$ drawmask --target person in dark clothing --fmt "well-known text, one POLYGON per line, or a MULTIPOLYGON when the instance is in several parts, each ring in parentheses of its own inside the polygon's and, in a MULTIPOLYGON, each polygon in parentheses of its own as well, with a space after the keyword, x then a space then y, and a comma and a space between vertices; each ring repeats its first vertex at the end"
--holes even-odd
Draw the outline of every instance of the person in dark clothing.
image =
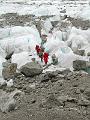
POLYGON ((58 63, 58 59, 54 53, 52 56, 52 59, 53 65, 57 65, 58 63))
POLYGON ((40 49, 39 45, 36 45, 35 49, 37 53, 37 55, 39 55, 40 49))
POLYGON ((43 57, 45 64, 46 65, 47 65, 48 59, 49 54, 46 52, 44 52, 43 57))
POLYGON ((42 63, 43 61, 43 51, 41 50, 40 49, 39 56, 41 60, 42 63))

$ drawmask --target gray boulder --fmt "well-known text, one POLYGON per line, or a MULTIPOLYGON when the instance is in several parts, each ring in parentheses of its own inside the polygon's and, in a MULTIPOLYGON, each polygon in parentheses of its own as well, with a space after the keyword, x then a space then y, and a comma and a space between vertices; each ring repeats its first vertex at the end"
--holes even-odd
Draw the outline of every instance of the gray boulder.
POLYGON ((88 51, 87 56, 90 56, 90 52, 89 53, 88 51))
POLYGON ((2 71, 2 75, 5 80, 13 78, 14 74, 15 75, 17 67, 17 64, 15 63, 11 63, 9 64, 5 67, 4 67, 2 71))
POLYGON ((74 70, 85 70, 85 69, 87 65, 86 66, 86 61, 80 60, 77 60, 73 61, 73 66, 74 70))
POLYGON ((76 50, 74 53, 78 55, 84 56, 85 54, 85 50, 76 50))
POLYGON ((16 100, 15 102, 14 96, 19 95, 17 94, 21 94, 21 91, 17 90, 16 90, 11 93, 7 93, 4 91, 0 91, 0 110, 3 112, 9 112, 15 109, 16 105, 16 100))
POLYGON ((30 62, 24 65, 20 68, 21 73, 28 77, 29 77, 41 74, 43 70, 42 66, 38 63, 34 62, 30 62))

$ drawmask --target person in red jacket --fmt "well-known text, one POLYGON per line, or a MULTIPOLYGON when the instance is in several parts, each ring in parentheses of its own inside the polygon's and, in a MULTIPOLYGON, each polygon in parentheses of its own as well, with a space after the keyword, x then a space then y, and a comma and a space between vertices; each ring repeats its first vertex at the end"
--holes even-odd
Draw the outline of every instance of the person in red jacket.
POLYGON ((43 57, 45 63, 46 65, 48 61, 48 57, 50 55, 46 52, 44 52, 43 57))
POLYGON ((36 45, 35 49, 37 53, 37 56, 39 54, 40 50, 40 49, 39 45, 36 45))

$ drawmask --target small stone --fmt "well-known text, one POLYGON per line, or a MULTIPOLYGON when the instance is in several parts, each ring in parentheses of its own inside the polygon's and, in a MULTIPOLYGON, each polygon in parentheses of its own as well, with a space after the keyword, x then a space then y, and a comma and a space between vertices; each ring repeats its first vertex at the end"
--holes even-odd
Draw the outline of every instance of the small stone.
POLYGON ((81 100, 79 100, 78 105, 83 106, 90 106, 90 101, 85 99, 81 100))
POLYGON ((78 85, 79 84, 75 83, 74 82, 73 87, 78 87, 78 85))
POLYGON ((50 78, 54 78, 58 75, 58 71, 53 71, 55 72, 47 72, 48 77, 50 78))
POLYGON ((81 86, 80 91, 82 94, 85 90, 85 88, 83 87, 82 88, 81 86))
POLYGON ((24 87, 22 85, 18 85, 17 87, 18 89, 22 89, 24 87))
POLYGON ((76 94, 80 94, 80 89, 78 88, 77 87, 76 94))
POLYGON ((13 111, 14 110, 16 106, 15 103, 11 103, 13 104, 10 104, 8 108, 8 112, 13 111))
POLYGON ((79 101, 75 98, 69 97, 67 98, 67 102, 77 103, 79 101))
POLYGON ((32 104, 36 102, 36 99, 32 99, 31 104, 32 102, 32 104))
POLYGON ((45 73, 42 77, 41 82, 48 82, 49 80, 49 76, 46 74, 45 73))
POLYGON ((89 101, 90 99, 90 88, 87 88, 84 92, 88 99, 89 101))

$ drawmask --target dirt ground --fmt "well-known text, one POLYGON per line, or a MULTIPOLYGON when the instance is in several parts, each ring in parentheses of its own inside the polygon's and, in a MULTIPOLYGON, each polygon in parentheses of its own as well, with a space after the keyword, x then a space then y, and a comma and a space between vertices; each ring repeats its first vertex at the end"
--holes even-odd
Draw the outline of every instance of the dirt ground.
POLYGON ((15 97, 16 101, 16 109, 13 111, 5 113, 0 112, 0 120, 43 120, 41 119, 48 120, 90 120, 90 80, 90 76, 85 74, 78 73, 74 72, 76 73, 72 73, 64 74, 58 73, 58 74, 54 76, 46 74, 45 75, 44 79, 42 75, 37 76, 33 78, 27 78, 21 75, 16 77, 14 81, 14 85, 13 88, 5 88, 4 90, 8 92, 12 91, 17 88, 17 89, 21 90, 24 94, 15 97), (86 92, 88 88, 89 90, 88 92, 86 92), (87 102, 88 100, 88 104, 87 102))

